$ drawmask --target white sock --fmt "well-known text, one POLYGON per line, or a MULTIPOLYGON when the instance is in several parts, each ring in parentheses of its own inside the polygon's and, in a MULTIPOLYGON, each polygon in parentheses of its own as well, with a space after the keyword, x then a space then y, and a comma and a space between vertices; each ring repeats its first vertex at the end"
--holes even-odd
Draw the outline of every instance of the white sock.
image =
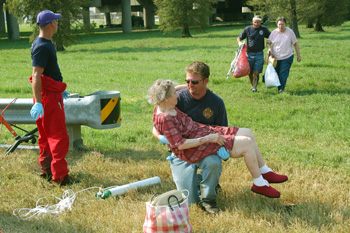
POLYGON ((254 178, 253 181, 253 183, 257 186, 269 186, 269 185, 268 181, 263 178, 261 174, 258 178, 254 178))
POLYGON ((265 163, 263 166, 259 168, 260 173, 263 174, 273 171, 273 170, 269 168, 265 163))

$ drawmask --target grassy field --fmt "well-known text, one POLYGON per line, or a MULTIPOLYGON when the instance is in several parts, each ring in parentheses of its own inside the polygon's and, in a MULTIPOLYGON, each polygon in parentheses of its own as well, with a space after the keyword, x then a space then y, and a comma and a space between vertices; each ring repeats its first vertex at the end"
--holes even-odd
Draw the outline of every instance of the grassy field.
MULTIPOLYGON (((210 217, 196 206, 190 207, 190 220, 195 232, 350 232, 350 106, 350 21, 339 27, 325 27, 326 33, 317 33, 301 25, 299 42, 302 56, 302 63, 293 62, 285 93, 277 94, 276 88, 268 89, 260 81, 257 93, 252 93, 247 77, 237 79, 233 77, 226 81, 226 75, 237 47, 236 39, 245 25, 212 27, 204 33, 192 32, 193 38, 179 39, 180 32, 164 36, 160 31, 142 31, 125 34, 112 30, 97 30, 94 36, 85 36, 76 44, 58 53, 58 61, 69 92, 84 95, 103 90, 115 90, 121 92, 122 120, 121 127, 108 130, 97 130, 82 126, 84 145, 91 151, 85 152, 70 151, 67 157, 71 176, 81 179, 81 184, 63 188, 54 187, 39 177, 38 152, 31 150, 17 150, 4 159, 5 149, 0 147, 0 232, 141 232, 146 210, 145 204, 155 192, 165 192, 175 188, 168 163, 166 147, 158 142, 151 136, 153 107, 146 102, 147 90, 157 78, 171 79, 180 84, 184 83, 186 66, 194 60, 206 61, 211 67, 209 87, 225 101, 230 125, 252 129, 264 158, 270 167, 289 176, 289 182, 274 185, 282 194, 280 199, 269 199, 250 192, 251 178, 242 159, 231 159, 223 164, 223 171, 220 182, 222 190, 219 194, 218 203, 222 211, 217 217, 210 217), (124 195, 102 200, 95 199, 96 188, 77 193, 73 207, 59 215, 46 215, 38 219, 24 220, 13 215, 13 210, 17 208, 34 208, 39 197, 47 197, 51 205, 60 202, 54 196, 62 198, 62 192, 69 188, 76 192, 91 187, 103 187, 126 184, 158 175, 162 181, 161 185, 130 191, 124 195)), ((32 92, 28 79, 31 74, 29 32, 22 34, 22 40, 8 41, 5 35, 0 35, 0 98, 31 98, 32 92)), ((0 143, 11 144, 15 141, 6 128, 2 127, 0 143)), ((27 129, 32 129, 35 125, 23 125, 27 129)), ((272 31, 276 26, 270 25, 272 31)))

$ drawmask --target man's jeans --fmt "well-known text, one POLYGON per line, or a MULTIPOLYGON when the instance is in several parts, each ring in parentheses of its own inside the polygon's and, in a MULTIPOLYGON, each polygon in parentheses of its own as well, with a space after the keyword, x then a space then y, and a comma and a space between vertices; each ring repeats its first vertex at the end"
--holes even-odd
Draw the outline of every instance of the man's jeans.
POLYGON ((278 90, 282 90, 284 91, 287 81, 292 63, 293 63, 294 55, 292 55, 292 56, 286 59, 282 60, 278 60, 276 68, 276 71, 278 75, 281 84, 282 85, 278 87, 278 90))
POLYGON ((201 201, 205 203, 215 203, 217 198, 216 187, 218 185, 222 169, 222 161, 218 155, 210 155, 205 158, 194 164, 191 164, 178 158, 173 154, 172 155, 174 159, 171 162, 171 168, 174 182, 175 182, 178 190, 188 189, 189 193, 189 204, 198 203, 201 201), (198 181, 197 170, 201 168, 202 174, 202 181, 198 181), (200 182, 200 196, 199 198, 198 182, 200 182))

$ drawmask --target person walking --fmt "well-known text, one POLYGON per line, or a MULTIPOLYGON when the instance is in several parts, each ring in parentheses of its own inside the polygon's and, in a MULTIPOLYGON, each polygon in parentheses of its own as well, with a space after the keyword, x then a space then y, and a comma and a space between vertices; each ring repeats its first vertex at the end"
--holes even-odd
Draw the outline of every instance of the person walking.
POLYGON ((266 47, 268 48, 268 54, 272 54, 277 60, 276 72, 277 72, 281 84, 278 88, 278 93, 284 92, 290 70, 292 64, 294 59, 294 51, 292 46, 294 46, 297 54, 297 61, 299 62, 301 61, 301 57, 299 45, 295 34, 292 29, 286 27, 286 21, 285 17, 278 17, 277 22, 277 27, 270 35, 266 43, 266 47))
POLYGON ((65 120, 65 115, 63 103, 63 98, 68 98, 69 94, 66 90, 66 83, 62 83, 63 79, 57 61, 57 57, 55 48, 52 42, 52 36, 58 31, 58 20, 63 16, 48 10, 40 12, 37 16, 37 23, 40 29, 39 35, 34 41, 31 48, 31 55, 33 71, 29 81, 32 82, 33 98, 34 104, 31 109, 30 114, 36 121, 39 133, 39 137, 38 141, 39 147, 39 163, 41 171, 40 175, 48 180, 52 180, 52 184, 66 185, 78 182, 77 180, 71 180, 68 174, 69 170, 65 158, 69 148, 69 137, 66 129, 65 120))
POLYGON ((264 55, 263 51, 265 47, 264 38, 268 38, 270 36, 270 32, 268 28, 262 25, 261 26, 262 20, 259 15, 255 15, 252 20, 252 25, 246 27, 237 38, 237 43, 238 41, 239 46, 243 43, 242 40, 247 39, 247 55, 250 66, 249 80, 251 84, 252 88, 252 92, 257 92, 257 86, 259 79, 259 73, 262 73, 264 61, 264 55))

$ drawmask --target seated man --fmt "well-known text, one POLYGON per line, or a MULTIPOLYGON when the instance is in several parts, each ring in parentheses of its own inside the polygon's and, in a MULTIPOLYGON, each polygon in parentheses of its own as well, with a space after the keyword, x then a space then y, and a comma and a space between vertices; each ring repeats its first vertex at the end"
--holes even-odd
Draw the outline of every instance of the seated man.
MULTIPOLYGON (((195 121, 204 124, 228 126, 226 111, 224 103, 220 97, 208 90, 207 85, 209 81, 210 69, 206 63, 199 61, 194 61, 186 69, 186 79, 187 85, 178 86, 178 99, 177 108, 189 115, 195 121)), ((195 163, 190 163, 177 157, 173 154, 173 159, 171 163, 171 167, 173 178, 178 190, 188 189, 190 193, 189 203, 199 203, 204 210, 211 214, 217 214, 220 210, 216 204, 217 193, 216 188, 218 185, 222 169, 221 160, 215 153, 206 157, 195 163), (196 174, 200 168, 203 180, 196 174), (198 183, 200 183, 200 195, 198 188, 198 183)), ((164 136, 159 134, 155 128, 153 128, 153 135, 162 142, 166 141, 164 136)))
POLYGON ((206 125, 195 122, 188 116, 176 108, 178 95, 173 85, 172 81, 159 79, 154 84, 149 90, 149 103, 154 104, 153 123, 155 128, 158 132, 166 137, 169 142, 169 146, 177 157, 190 163, 195 163, 208 156, 217 153, 220 155, 220 150, 224 150, 224 152, 229 152, 231 158, 235 158, 244 157, 246 165, 253 178, 253 185, 251 189, 253 192, 267 196, 267 197, 276 198, 280 197, 280 193, 268 183, 280 183, 285 181, 289 178, 284 175, 280 175, 275 173, 265 164, 256 142, 253 134, 249 129, 233 127, 214 126, 206 125))

